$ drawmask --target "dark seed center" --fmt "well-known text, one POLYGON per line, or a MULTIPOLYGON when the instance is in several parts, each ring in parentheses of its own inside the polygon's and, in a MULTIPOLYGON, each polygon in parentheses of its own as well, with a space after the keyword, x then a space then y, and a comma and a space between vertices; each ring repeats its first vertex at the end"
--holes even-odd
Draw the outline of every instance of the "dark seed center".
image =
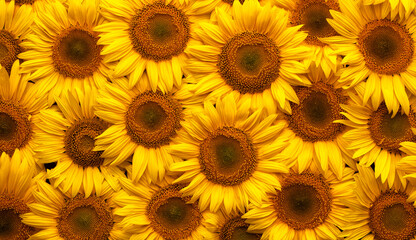
POLYGON ((5 209, 7 210, 1 210, 0 213, 0 237, 13 236, 18 229, 17 223, 20 222, 20 218, 19 218, 18 214, 16 214, 14 210, 10 209, 5 209))
POLYGON ((396 192, 388 191, 382 193, 372 204, 369 210, 369 220, 368 224, 371 230, 374 235, 374 239, 393 240, 408 240, 413 239, 416 233, 416 210, 413 205, 413 202, 408 202, 408 195, 402 192, 396 192))
POLYGON ((266 59, 266 54, 267 54, 264 49, 264 46, 260 45, 247 45, 240 47, 237 51, 237 55, 236 57, 238 65, 241 71, 242 71, 246 74, 252 74, 254 75, 259 73, 262 67, 264 62, 266 59))
POLYGON ((259 239, 258 235, 250 233, 247 232, 248 227, 237 227, 236 229, 235 227, 233 234, 232 232, 232 236, 230 240, 259 240, 259 239))
POLYGON ((16 123, 12 117, 5 113, 0 113, 0 140, 12 140, 17 128, 17 124, 16 123))
POLYGON ((409 214, 406 210, 402 204, 396 204, 384 209, 384 213, 382 219, 382 221, 387 229, 391 231, 398 232, 402 231, 406 226, 406 222, 409 216, 409 214))
POLYGON ((386 114, 381 124, 381 128, 382 132, 386 137, 391 138, 397 139, 400 138, 405 137, 406 134, 411 127, 410 124, 408 117, 404 113, 403 115, 399 114, 392 118, 390 114, 386 114))
POLYGON ((216 155, 217 165, 218 171, 223 174, 232 174, 240 168, 243 163, 242 158, 242 154, 240 144, 238 140, 220 135, 213 139, 213 143, 216 155))
POLYGON ((287 214, 298 221, 303 222, 308 221, 314 217, 317 212, 318 214, 320 207, 320 202, 317 197, 318 193, 313 187, 305 185, 294 185, 286 187, 282 189, 283 197, 283 209, 286 209, 287 214))
POLYGON ((259 93, 269 88, 279 75, 280 63, 279 49, 274 40, 271 39, 266 35, 254 32, 244 32, 240 34, 237 34, 226 43, 222 49, 218 61, 219 72, 221 76, 229 86, 243 94, 250 93, 259 93))
POLYGON ((78 29, 74 29, 67 34, 61 41, 60 46, 62 50, 64 55, 64 59, 74 64, 77 64, 82 66, 90 64, 93 60, 95 56, 96 46, 96 40, 89 32, 82 30, 78 29))
POLYGON ((178 226, 176 227, 182 226, 187 224, 187 219, 191 217, 190 210, 191 212, 192 206, 187 204, 186 203, 182 198, 175 197, 167 200, 167 202, 159 207, 156 212, 156 214, 161 221, 169 226, 178 226))
POLYGON ((73 230, 79 234, 91 233, 94 230, 97 223, 99 221, 98 216, 94 208, 88 207, 79 207, 75 209, 74 209, 72 214, 69 215, 69 219, 71 220, 73 230))
POLYGON ((75 39, 77 38, 73 39, 68 43, 67 53, 70 59, 74 61, 81 61, 86 60, 87 56, 90 54, 90 50, 88 47, 88 43, 83 39, 75 39))
POLYGON ((86 153, 90 152, 94 148, 94 144, 95 142, 94 138, 88 135, 85 135, 80 138, 79 147, 79 148, 82 152, 86 153))
POLYGON ((332 116, 331 105, 328 100, 327 96, 323 93, 319 92, 314 92, 304 100, 303 105, 304 103, 303 111, 306 119, 309 123, 315 127, 319 128, 323 128, 327 126, 327 125, 331 123, 332 116))
POLYGON ((183 13, 172 4, 166 4, 160 0, 151 4, 145 5, 142 9, 138 10, 137 14, 131 19, 129 31, 130 38, 132 42, 134 50, 139 53, 142 57, 156 61, 169 60, 174 56, 180 55, 185 49, 190 36, 190 29, 187 15, 183 13))
POLYGON ((328 30, 333 28, 328 24, 326 18, 331 18, 331 15, 329 11, 330 9, 327 5, 323 4, 315 4, 310 6, 309 7, 309 8, 305 10, 303 17, 303 21, 302 21, 304 25, 303 29, 307 31, 311 34, 315 36, 324 36, 328 30))
POLYGON ((167 117, 167 115, 164 110, 160 105, 155 102, 148 102, 138 107, 135 114, 135 119, 137 123, 143 126, 149 130, 155 130, 163 126, 164 121, 167 117))
POLYGON ((406 70, 413 58, 414 48, 414 41, 411 34, 409 32, 408 26, 399 24, 398 22, 386 19, 379 19, 369 22, 365 25, 363 30, 358 38, 357 46, 363 55, 366 65, 370 70, 380 74, 384 74, 389 75, 398 74, 406 70))
POLYGON ((389 27, 379 27, 374 29, 371 36, 367 40, 367 48, 370 54, 374 57, 379 60, 385 60, 389 59, 393 57, 397 54, 400 42, 400 37, 398 33, 389 27))
POLYGON ((149 19, 149 32, 154 41, 158 43, 162 44, 166 42, 172 37, 175 32, 177 32, 176 27, 173 23, 173 19, 171 16, 163 14, 156 14, 155 16, 149 19))
POLYGON ((0 59, 1 59, 7 56, 9 52, 8 49, 4 44, 0 43, 0 59))
POLYGON ((97 118, 93 118, 91 119, 86 119, 79 121, 74 124, 67 130, 65 138, 65 148, 67 153, 74 163, 84 167, 91 166, 98 166, 103 163, 104 159, 100 157, 103 151, 93 151, 94 146, 95 142, 95 137, 101 134, 107 129, 108 125, 107 123, 97 118))

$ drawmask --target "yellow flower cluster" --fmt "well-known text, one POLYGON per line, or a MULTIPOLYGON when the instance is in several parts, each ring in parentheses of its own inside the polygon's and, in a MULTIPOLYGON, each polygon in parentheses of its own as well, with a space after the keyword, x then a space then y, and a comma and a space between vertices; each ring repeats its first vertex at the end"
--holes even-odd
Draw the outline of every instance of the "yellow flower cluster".
POLYGON ((416 0, 4 0, 0 0, 0 240, 311 240, 414 240, 416 236, 416 0))

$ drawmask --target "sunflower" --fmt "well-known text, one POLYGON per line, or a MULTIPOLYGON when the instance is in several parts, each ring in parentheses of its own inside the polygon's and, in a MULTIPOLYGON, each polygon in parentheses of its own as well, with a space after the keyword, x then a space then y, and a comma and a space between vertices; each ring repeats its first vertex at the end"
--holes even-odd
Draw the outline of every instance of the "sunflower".
POLYGON ((70 193, 64 193, 43 181, 38 181, 36 187, 33 191, 35 202, 28 205, 31 212, 21 215, 24 224, 40 229, 36 234, 32 235, 30 239, 43 240, 79 240, 83 239, 106 240, 123 240, 128 239, 128 235, 121 229, 120 220, 115 214, 118 208, 113 201, 113 192, 110 186, 106 183, 98 184, 102 190, 102 196, 96 196, 95 194, 85 197, 82 193, 72 197, 70 193))
POLYGON ((376 178, 380 177, 383 183, 387 181, 390 187, 391 187, 397 177, 404 185, 403 171, 395 167, 402 157, 406 156, 406 146, 401 146, 401 143, 409 141, 416 142, 416 136, 411 129, 416 127, 416 113, 413 106, 409 107, 410 111, 408 115, 401 111, 395 115, 389 112, 386 106, 388 104, 380 103, 362 105, 364 95, 366 91, 364 84, 360 84, 356 87, 358 95, 350 95, 352 101, 347 105, 341 107, 346 111, 342 114, 349 119, 338 121, 353 128, 344 133, 342 137, 347 144, 347 148, 353 152, 353 158, 358 160, 360 165, 368 167, 374 163, 376 178))
POLYGON ((398 180, 393 187, 388 187, 386 183, 382 184, 380 180, 374 177, 374 172, 371 168, 358 165, 358 172, 354 177, 356 183, 355 192, 356 198, 345 203, 349 208, 344 212, 343 217, 346 224, 342 227, 343 231, 342 236, 347 240, 371 239, 398 240, 415 239, 416 235, 416 210, 415 206, 416 194, 415 189, 412 185, 403 186, 398 180))
POLYGON ((113 1, 110 0, 101 2, 101 7, 102 13, 110 22, 95 27, 95 31, 101 32, 100 37, 99 44, 104 45, 103 54, 107 59, 107 61, 118 61, 112 76, 116 78, 120 77, 129 76, 129 88, 131 88, 139 81, 148 80, 153 92, 159 87, 164 93, 171 90, 173 85, 179 87, 182 83, 183 69, 187 55, 183 52, 194 44, 193 34, 195 26, 195 22, 205 18, 202 14, 192 8, 190 1, 166 0, 142 0, 138 1, 132 0, 123 0, 113 1), (141 77, 145 69, 149 76, 146 79, 141 77))
POLYGON ((317 65, 321 65, 327 78, 332 71, 336 73, 339 59, 337 55, 331 47, 319 40, 319 38, 339 35, 327 22, 326 18, 331 18, 330 10, 340 11, 338 1, 339 0, 284 0, 282 1, 276 1, 277 6, 289 11, 290 15, 289 19, 292 26, 303 25, 301 29, 309 33, 304 42, 306 46, 308 46, 313 53, 311 57, 303 60, 308 68, 313 61, 317 65))
POLYGON ((275 194, 269 196, 260 207, 254 206, 247 213, 242 216, 250 226, 248 227, 248 231, 254 233, 263 233, 262 239, 338 239, 340 232, 339 227, 343 224, 344 220, 343 215, 346 210, 346 206, 342 202, 352 198, 353 194, 351 187, 354 183, 353 178, 354 170, 345 167, 342 179, 338 179, 331 171, 320 172, 316 166, 312 164, 310 169, 302 173, 295 172, 282 176, 281 181, 282 185, 281 189, 275 194))
POLYGON ((119 169, 123 166, 109 166, 109 163, 101 155, 101 151, 92 151, 95 144, 95 137, 101 134, 111 125, 94 115, 93 108, 95 104, 96 92, 92 90, 88 90, 84 93, 80 90, 72 94, 71 92, 63 93, 61 97, 54 97, 58 107, 56 107, 41 111, 39 115, 40 121, 36 124, 41 130, 36 135, 36 140, 38 145, 35 151, 38 158, 38 162, 42 164, 56 163, 56 165, 52 170, 48 170, 48 178, 54 179, 54 188, 61 184, 65 193, 69 190, 74 198, 80 191, 88 198, 93 192, 100 196, 102 190, 99 186, 105 179, 115 191, 119 189, 117 177, 125 177, 124 172, 119 169))
POLYGON ((416 16, 412 14, 408 16, 402 16, 391 10, 389 0, 376 5, 363 5, 361 1, 339 0, 341 12, 329 11, 334 19, 328 19, 328 23, 341 35, 320 39, 335 49, 336 53, 344 56, 342 63, 347 66, 340 74, 340 81, 347 83, 351 88, 361 82, 365 82, 365 92, 364 105, 370 97, 374 102, 379 102, 384 99, 388 111, 396 113, 400 105, 406 114, 409 114, 409 104, 407 90, 416 95, 416 85, 412 82, 416 74, 416 64, 414 50, 414 43, 416 36, 416 16))
POLYGON ((251 233, 247 231, 250 224, 245 223, 245 219, 241 218, 242 214, 234 213, 227 214, 222 211, 217 211, 214 215, 210 216, 207 222, 211 225, 209 225, 208 229, 216 234, 216 237, 211 240, 232 240, 237 239, 258 240, 261 238, 261 234, 251 233))
POLYGON ((179 192, 184 186, 180 184, 172 184, 172 179, 168 177, 155 184, 150 184, 134 183, 128 179, 121 179, 120 181, 126 193, 124 196, 120 195, 114 199, 114 203, 124 206, 116 213, 120 216, 124 218, 120 223, 126 232, 132 234, 131 240, 150 239, 182 240, 205 239, 212 239, 215 235, 211 232, 207 230, 208 222, 213 214, 208 211, 204 211, 199 208, 197 203, 189 203, 190 197, 185 197, 179 192))
POLYGON ((41 174, 32 179, 32 177, 35 173, 19 150, 17 148, 12 157, 3 152, 0 157, 0 238, 2 239, 25 240, 37 230, 23 223, 19 215, 30 212, 28 205, 34 201, 34 199, 31 191, 36 180, 41 180, 41 174))
POLYGON ((188 134, 182 142, 171 146, 171 154, 186 160, 172 164, 170 171, 184 174, 173 182, 176 183, 190 183, 180 191, 186 196, 192 196, 190 202, 196 202, 199 198, 199 207, 203 210, 209 207, 213 213, 222 208, 227 213, 234 211, 244 212, 250 201, 259 206, 266 194, 275 192, 275 188, 280 188, 280 184, 275 173, 287 172, 287 167, 277 161, 280 152, 287 144, 284 140, 271 144, 271 140, 282 130, 284 124, 271 125, 278 115, 273 114, 264 119, 262 108, 249 115, 249 103, 242 101, 236 102, 236 96, 230 94, 216 101, 215 107, 209 103, 205 103, 203 112, 194 114, 193 118, 182 124, 188 134))
POLYGON ((143 74, 141 82, 144 84, 139 84, 129 90, 128 82, 123 79, 113 81, 113 83, 108 85, 105 91, 101 91, 97 99, 98 104, 95 112, 100 118, 113 124, 97 138, 94 150, 103 151, 102 156, 108 159, 109 166, 116 166, 124 161, 132 155, 132 180, 137 181, 142 177, 143 173, 148 172, 152 181, 156 182, 163 179, 166 171, 173 162, 181 161, 178 157, 172 156, 167 152, 167 147, 173 142, 181 141, 183 133, 181 125, 190 113, 196 110, 202 106, 202 98, 194 97, 188 90, 188 86, 184 85, 178 89, 176 87, 167 93, 163 93, 159 90, 153 92, 148 84, 147 74, 143 74))
POLYGON ((33 30, 34 34, 28 36, 21 45, 28 50, 17 56, 25 61, 21 65, 21 73, 30 73, 29 79, 35 82, 40 91, 49 93, 48 99, 50 106, 53 102, 53 96, 69 90, 78 89, 97 88, 101 88, 107 80, 106 78, 108 69, 101 54, 102 47, 97 44, 98 38, 98 34, 92 30, 94 26, 102 23, 103 19, 98 12, 98 8, 93 1, 84 1, 84 3, 74 0, 69 0, 67 10, 59 1, 51 2, 39 2, 39 6, 42 6, 42 11, 38 11, 34 23, 33 30))
POLYGON ((34 156, 35 143, 33 134, 40 130, 33 124, 39 121, 39 111, 47 108, 46 100, 41 93, 38 94, 33 84, 29 82, 26 76, 22 77, 19 73, 19 61, 15 61, 12 68, 10 78, 5 69, 0 67, 0 154, 4 152, 11 156, 16 149, 20 149, 20 153, 30 166, 38 169, 42 168, 41 165, 37 165, 34 156))
POLYGON ((286 156, 285 161, 290 167, 297 163, 299 172, 303 172, 315 159, 320 167, 326 172, 329 167, 339 179, 341 179, 345 160, 351 167, 355 163, 349 159, 349 152, 346 148, 347 145, 341 137, 346 128, 343 124, 336 122, 336 120, 343 119, 341 105, 346 103, 348 99, 348 92, 341 87, 344 85, 338 82, 338 78, 334 72, 330 73, 329 77, 325 76, 322 65, 316 66, 314 62, 310 66, 307 77, 312 84, 306 87, 294 87, 295 93, 299 99, 299 104, 291 103, 292 114, 286 114, 279 118, 276 124, 281 124, 285 127, 281 134, 277 137, 276 142, 289 139, 289 144, 287 148, 283 150, 282 155, 286 156))
POLYGON ((227 13, 221 8, 215 8, 216 21, 210 22, 203 22, 199 24, 200 29, 195 31, 204 44, 195 45, 184 51, 191 55, 187 68, 190 74, 187 79, 192 82, 196 82, 195 93, 199 95, 207 94, 207 101, 213 102, 222 95, 234 91, 239 92, 244 99, 248 99, 248 104, 254 109, 264 106, 273 112, 277 107, 276 101, 281 109, 289 109, 289 101, 298 103, 299 101, 291 85, 307 85, 311 83, 301 74, 306 72, 305 66, 298 61, 311 57, 307 47, 300 45, 307 37, 306 33, 298 31, 301 26, 287 27, 288 21, 288 15, 285 11, 269 5, 262 7, 257 0, 247 0, 241 5, 239 1, 235 1, 231 12, 227 13))
POLYGON ((10 73, 13 63, 17 60, 20 53, 24 51, 22 44, 22 39, 25 39, 31 31, 30 27, 33 22, 33 12, 31 7, 27 6, 16 7, 14 1, 9 2, 4 0, 0 0, 0 65, 4 67, 10 73))

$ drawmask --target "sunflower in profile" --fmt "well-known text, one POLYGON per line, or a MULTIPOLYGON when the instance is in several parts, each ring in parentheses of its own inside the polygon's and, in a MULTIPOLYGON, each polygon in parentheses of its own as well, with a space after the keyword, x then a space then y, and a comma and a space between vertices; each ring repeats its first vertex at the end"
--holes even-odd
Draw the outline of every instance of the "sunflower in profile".
POLYGON ((202 106, 202 99, 194 96, 188 91, 188 86, 184 84, 181 88, 174 88, 166 94, 159 90, 155 92, 152 91, 147 78, 147 74, 143 74, 142 84, 138 84, 130 90, 128 84, 124 79, 114 80, 112 84, 108 84, 106 90, 101 91, 97 99, 98 104, 95 108, 95 114, 105 121, 114 124, 97 137, 95 150, 103 151, 102 156, 108 159, 109 166, 115 166, 126 161, 132 154, 132 181, 138 181, 144 173, 148 172, 152 181, 155 182, 162 180, 169 166, 174 162, 180 161, 179 158, 168 153, 167 149, 170 144, 176 142, 180 142, 184 133, 181 130, 185 119, 189 116, 192 111, 196 110, 202 106))
POLYGON ((329 239, 336 240, 341 233, 339 227, 343 225, 344 219, 343 215, 347 209, 343 202, 346 201, 354 196, 351 188, 354 183, 353 178, 354 170, 345 167, 342 179, 338 179, 332 171, 320 172, 314 164, 309 169, 303 173, 293 172, 287 175, 283 175, 281 181, 282 185, 280 190, 275 194, 269 196, 260 207, 256 206, 252 206, 248 212, 242 216, 247 224, 249 224, 248 231, 254 233, 262 233, 262 239, 329 239))
POLYGON ((345 204, 350 208, 344 212, 343 217, 345 224, 342 228, 343 230, 342 236, 347 240, 372 239, 395 240, 404 240, 415 239, 416 235, 416 210, 415 206, 416 194, 414 186, 409 184, 406 188, 399 182, 392 187, 388 187, 387 184, 382 184, 380 180, 375 178, 373 170, 371 168, 358 165, 358 173, 353 176, 356 182, 355 193, 356 197, 345 204))
POLYGON ((124 206, 116 213, 124 219, 120 223, 123 228, 127 233, 132 234, 131 239, 154 239, 177 240, 214 239, 215 234, 207 230, 209 223, 216 219, 210 219, 213 215, 211 212, 200 209, 197 203, 189 203, 191 197, 184 197, 180 191, 184 186, 180 184, 172 184, 172 179, 168 177, 156 184, 134 183, 128 179, 121 179, 120 181, 127 194, 114 198, 114 202, 119 205, 124 206))
POLYGON ((241 218, 242 214, 235 213, 231 213, 227 214, 222 211, 219 211, 214 214, 216 215, 211 216, 209 221, 210 225, 208 229, 216 234, 216 237, 211 240, 233 240, 238 239, 257 240, 261 239, 262 234, 250 233, 248 230, 249 224, 245 223, 245 219, 241 218))
POLYGON ((93 27, 103 22, 103 18, 98 14, 98 6, 95 5, 95 1, 84 1, 84 3, 74 0, 69 0, 67 9, 59 1, 49 2, 39 2, 39 6, 42 7, 42 11, 38 11, 32 27, 34 34, 28 35, 24 42, 20 44, 28 50, 22 53, 17 56, 25 61, 21 65, 21 72, 30 74, 29 80, 35 81, 39 91, 49 92, 49 104, 53 104, 53 96, 69 90, 78 89, 97 88, 101 88, 107 80, 107 68, 103 61, 103 57, 101 54, 102 47, 97 44, 99 38, 97 33, 93 31, 93 27))
POLYGON ((171 146, 170 152, 174 155, 186 160, 172 164, 170 170, 176 173, 182 173, 182 176, 175 180, 174 183, 189 183, 180 191, 186 196, 192 196, 190 202, 196 202, 199 198, 199 205, 202 210, 209 208, 213 213, 221 208, 227 213, 234 211, 244 212, 250 201, 259 206, 268 193, 274 193, 276 188, 281 188, 276 173, 286 173, 288 169, 276 160, 287 142, 283 140, 272 144, 271 140, 283 130, 284 124, 271 125, 278 115, 273 114, 265 118, 262 108, 249 115, 249 104, 245 101, 236 101, 234 94, 230 94, 216 101, 215 107, 210 103, 205 103, 203 112, 197 113, 183 125, 188 134, 182 142, 171 146))
POLYGON ((40 130, 33 124, 39 120, 39 111, 47 108, 46 100, 42 93, 38 93, 33 84, 29 82, 26 76, 22 77, 19 73, 19 62, 17 59, 14 63, 9 77, 5 68, 0 67, 0 154, 4 152, 11 156, 16 149, 20 149, 20 153, 32 168, 42 168, 41 165, 37 165, 34 156, 35 143, 33 134, 40 130))
POLYGON ((120 60, 116 65, 112 76, 116 78, 120 77, 129 76, 129 88, 132 88, 138 81, 148 80, 153 91, 160 88, 164 93, 171 90, 173 85, 179 87, 182 83, 183 69, 187 55, 183 52, 195 44, 192 36, 195 28, 194 23, 206 18, 202 14, 192 8, 192 1, 168 0, 137 0, 123 0, 119 1, 103 0, 101 4, 102 13, 110 22, 96 27, 95 30, 101 32, 100 37, 99 44, 104 46, 103 53, 107 61, 116 61, 120 60), (149 76, 146 80, 141 77, 145 70, 149 76))
POLYGON ((87 197, 80 193, 73 198, 70 193, 64 193, 48 184, 44 181, 38 181, 36 188, 32 191, 35 199, 34 203, 28 204, 31 212, 21 215, 24 224, 40 229, 36 234, 32 235, 30 239, 43 240, 82 240, 86 239, 103 240, 123 240, 128 239, 128 235, 122 230, 120 223, 121 219, 114 215, 118 208, 113 201, 113 192, 111 188, 107 183, 99 184, 102 189, 102 194, 100 197, 93 194, 87 197))
POLYGON ((248 99, 248 103, 253 110, 264 106, 271 110, 277 108, 277 103, 280 108, 290 112, 289 101, 300 103, 292 87, 294 85, 307 85, 311 83, 302 75, 308 70, 298 61, 311 57, 307 47, 300 45, 308 35, 298 30, 302 26, 288 27, 288 15, 284 10, 268 5, 262 7, 257 0, 246 0, 243 5, 238 1, 234 1, 233 10, 229 14, 221 8, 216 8, 216 22, 201 22, 196 33, 205 45, 194 45, 186 52, 192 56, 187 65, 187 69, 190 73, 188 80, 196 82, 195 93, 199 95, 207 95, 207 101, 214 102, 220 96, 233 91, 240 93, 243 99, 248 99))
POLYGON ((345 160, 350 166, 355 164, 348 156, 349 152, 345 149, 347 145, 341 136, 345 131, 345 126, 337 121, 345 118, 342 114, 341 104, 346 104, 348 99, 348 92, 342 88, 343 84, 339 83, 337 75, 333 72, 326 78, 322 65, 316 66, 312 63, 306 76, 312 84, 306 87, 300 86, 294 88, 295 93, 299 99, 299 104, 290 103, 292 110, 292 114, 285 114, 278 120, 278 124, 284 124, 284 131, 277 137, 276 142, 288 139, 289 144, 287 148, 283 150, 282 155, 286 156, 287 165, 292 166, 297 163, 299 172, 303 172, 315 159, 320 167, 325 171, 330 168, 339 179, 341 179, 345 160))
POLYGON ((340 81, 347 83, 350 88, 361 82, 365 82, 365 95, 363 105, 371 98, 378 102, 384 99, 388 111, 396 113, 400 105, 405 113, 409 114, 408 96, 406 90, 416 95, 416 88, 412 80, 416 75, 416 64, 414 51, 416 34, 416 18, 415 14, 405 15, 400 15, 391 10, 389 0, 385 0, 376 5, 365 5, 360 1, 339 0, 341 12, 329 11, 334 19, 328 19, 328 23, 341 35, 320 39, 331 46, 340 55, 344 56, 342 63, 347 66, 340 74, 340 81))
POLYGON ((400 145, 404 142, 416 142, 416 136, 411 129, 416 127, 416 114, 414 106, 409 107, 410 111, 408 115, 401 109, 395 116, 388 111, 387 104, 380 103, 362 105, 364 95, 366 90, 364 84, 360 84, 356 87, 358 95, 350 95, 352 101, 347 105, 342 106, 345 111, 343 114, 349 120, 339 120, 344 124, 353 128, 344 133, 342 137, 347 144, 347 148, 353 152, 353 158, 358 160, 360 164, 369 167, 374 163, 376 178, 380 177, 383 184, 386 180, 391 188, 396 178, 400 180, 404 185, 403 171, 397 168, 397 164, 406 154, 409 150, 407 146, 411 149, 411 145, 400 145))
POLYGON ((310 49, 313 53, 311 57, 304 60, 307 67, 313 62, 317 65, 321 65, 327 78, 332 71, 336 73, 338 65, 338 57, 331 47, 319 40, 319 38, 339 35, 329 24, 326 19, 331 17, 330 10, 338 11, 340 10, 338 0, 285 0, 283 1, 276 1, 277 6, 289 11, 290 16, 289 20, 292 26, 303 25, 300 30, 306 31, 308 34, 304 42, 310 49))
POLYGON ((32 8, 26 6, 16 7, 14 1, 8 2, 10 1, 0 0, 0 65, 4 67, 10 73, 13 63, 17 60, 20 53, 24 51, 22 44, 22 39, 25 39, 31 31, 30 28, 33 22, 33 13, 32 8))
POLYGON ((22 223, 20 215, 31 211, 27 205, 34 202, 32 191, 35 180, 40 179, 41 174, 32 179, 32 177, 35 173, 19 150, 17 148, 12 157, 3 152, 0 157, 0 239, 26 240, 30 236, 35 233, 36 229, 23 223, 22 223))
POLYGON ((123 166, 109 166, 109 162, 101 156, 102 151, 93 151, 95 144, 95 138, 106 130, 110 124, 94 115, 94 107, 97 94, 94 90, 86 90, 86 92, 78 91, 73 93, 69 92, 63 93, 61 97, 55 97, 58 106, 40 112, 39 116, 40 120, 36 124, 40 130, 36 135, 37 147, 35 151, 40 164, 56 163, 55 167, 48 171, 47 177, 54 180, 54 188, 61 184, 64 192, 70 191, 73 198, 80 192, 89 197, 93 192, 100 196, 102 190, 99 186, 105 179, 115 191, 119 189, 117 177, 125 177, 124 172, 119 168, 123 166))

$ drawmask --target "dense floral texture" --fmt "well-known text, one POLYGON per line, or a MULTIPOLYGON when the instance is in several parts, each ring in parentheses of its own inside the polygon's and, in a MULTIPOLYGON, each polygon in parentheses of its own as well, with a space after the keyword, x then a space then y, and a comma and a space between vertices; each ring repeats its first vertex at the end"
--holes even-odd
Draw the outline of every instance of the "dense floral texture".
POLYGON ((415 41, 416 21, 416 0, 0 0, 0 240, 285 240, 414 240, 416 235, 416 94, 415 41))

